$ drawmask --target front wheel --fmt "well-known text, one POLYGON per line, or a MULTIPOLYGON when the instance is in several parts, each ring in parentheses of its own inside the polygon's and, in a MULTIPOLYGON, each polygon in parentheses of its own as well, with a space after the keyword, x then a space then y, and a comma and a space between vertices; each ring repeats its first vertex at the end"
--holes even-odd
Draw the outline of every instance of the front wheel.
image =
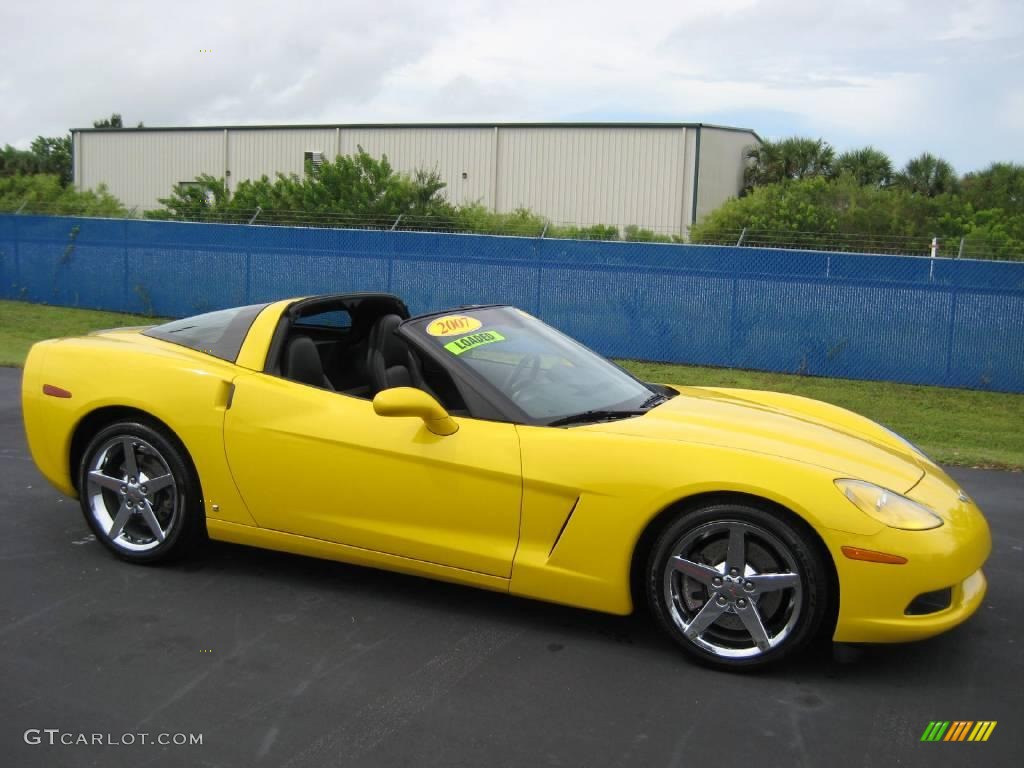
POLYGON ((682 514, 666 528, 656 542, 648 562, 647 592, 651 609, 659 624, 689 655, 706 664, 727 669, 753 668, 773 663, 800 650, 816 636, 828 611, 829 590, 826 567, 809 533, 795 522, 759 507, 738 503, 720 503, 682 514))
POLYGON ((176 440, 161 429, 140 422, 121 422, 106 427, 95 436, 85 450, 79 470, 79 493, 84 516, 97 538, 109 549, 122 558, 136 562, 156 562, 182 554, 202 533, 202 501, 197 482, 187 456, 176 440))

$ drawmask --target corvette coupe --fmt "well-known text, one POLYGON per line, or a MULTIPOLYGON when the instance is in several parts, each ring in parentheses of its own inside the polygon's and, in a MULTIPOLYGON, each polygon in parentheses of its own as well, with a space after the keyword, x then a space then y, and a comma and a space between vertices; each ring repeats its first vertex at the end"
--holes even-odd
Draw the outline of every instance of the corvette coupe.
POLYGON ((976 505, 943 471, 906 440, 866 418, 823 402, 772 392, 648 384, 520 309, 505 305, 471 306, 411 317, 403 301, 388 294, 348 294, 295 299, 218 311, 150 327, 124 328, 38 343, 30 351, 23 373, 23 412, 31 453, 42 474, 63 493, 79 499, 86 520, 101 544, 125 560, 147 564, 180 555, 203 537, 382 568, 616 614, 647 604, 655 620, 688 655, 708 664, 731 669, 758 667, 792 655, 820 635, 849 643, 907 641, 935 635, 961 623, 979 608, 987 586, 981 568, 990 550, 989 528, 976 505))

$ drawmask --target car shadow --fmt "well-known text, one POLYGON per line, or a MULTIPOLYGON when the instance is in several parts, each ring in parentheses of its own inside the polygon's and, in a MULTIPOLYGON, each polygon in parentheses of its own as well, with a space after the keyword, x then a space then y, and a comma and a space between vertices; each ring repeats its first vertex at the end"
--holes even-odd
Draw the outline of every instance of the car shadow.
MULTIPOLYGON (((457 615, 474 622, 525 629, 539 636, 557 636, 558 642, 549 642, 548 649, 556 652, 572 641, 620 646, 659 663, 678 663, 681 672, 723 674, 694 664, 662 634, 642 604, 631 616, 616 616, 382 570, 210 540, 196 555, 170 567, 176 570, 241 579, 264 579, 293 590, 315 593, 338 589, 366 604, 394 606, 397 616, 404 611, 436 611, 439 616, 457 615)), ((908 683, 934 674, 935 666, 957 655, 962 638, 960 629, 931 640, 908 644, 860 646, 835 645, 827 639, 811 645, 795 658, 754 674, 759 678, 809 682, 842 679, 856 680, 858 687, 882 680, 891 682, 895 674, 908 683)))

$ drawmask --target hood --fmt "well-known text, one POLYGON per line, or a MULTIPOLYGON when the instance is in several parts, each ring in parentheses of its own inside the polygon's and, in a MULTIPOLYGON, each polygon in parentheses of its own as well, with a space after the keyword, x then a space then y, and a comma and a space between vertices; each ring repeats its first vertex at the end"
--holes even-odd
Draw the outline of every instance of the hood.
POLYGON ((638 417, 587 425, 584 429, 657 440, 667 440, 724 447, 781 457, 826 468, 840 476, 862 479, 901 493, 909 491, 924 475, 923 458, 909 445, 881 426, 852 412, 823 402, 786 394, 749 390, 691 387, 674 387, 679 395, 638 417))

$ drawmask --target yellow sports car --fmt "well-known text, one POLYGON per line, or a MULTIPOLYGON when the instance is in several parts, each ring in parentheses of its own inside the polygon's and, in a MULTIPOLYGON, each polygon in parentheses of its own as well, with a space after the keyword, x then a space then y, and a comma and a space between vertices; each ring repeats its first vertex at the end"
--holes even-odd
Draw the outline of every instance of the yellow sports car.
POLYGON ((818 401, 770 392, 657 385, 644 382, 521 310, 506 306, 471 306, 411 318, 402 300, 382 293, 301 298, 214 312, 151 327, 118 329, 35 344, 23 370, 23 411, 31 452, 42 473, 63 493, 78 498, 89 526, 108 549, 130 562, 154 562, 179 554, 204 537, 383 568, 621 615, 646 602, 659 625, 692 657, 719 667, 749 669, 790 656, 822 633, 844 643, 907 641, 938 634, 964 621, 979 607, 987 587, 981 568, 990 550, 990 530, 977 507, 940 468, 899 436, 854 413, 818 401))

